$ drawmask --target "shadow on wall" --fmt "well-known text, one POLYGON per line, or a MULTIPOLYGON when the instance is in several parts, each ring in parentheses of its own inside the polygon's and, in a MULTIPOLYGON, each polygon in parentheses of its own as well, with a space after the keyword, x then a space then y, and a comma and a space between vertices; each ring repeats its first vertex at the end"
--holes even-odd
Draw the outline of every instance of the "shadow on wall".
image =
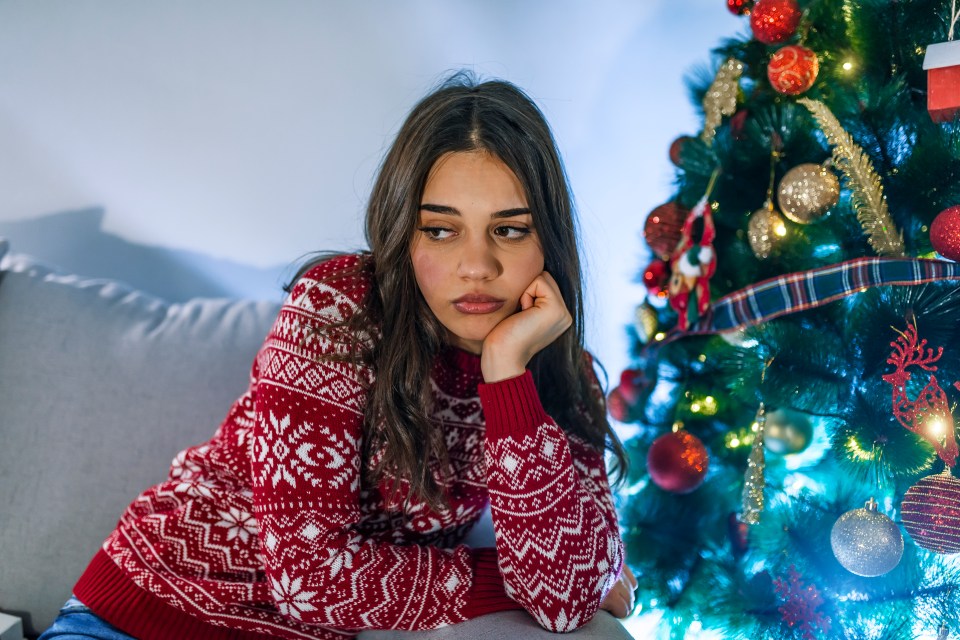
POLYGON ((133 243, 101 230, 104 212, 101 207, 58 213, 22 221, 0 221, 0 236, 10 240, 10 252, 28 254, 61 273, 74 273, 86 277, 115 279, 171 302, 183 302, 192 298, 242 298, 280 302, 283 297, 282 286, 294 274, 295 265, 289 264, 266 268, 258 268, 227 260, 210 257, 194 252, 133 243))

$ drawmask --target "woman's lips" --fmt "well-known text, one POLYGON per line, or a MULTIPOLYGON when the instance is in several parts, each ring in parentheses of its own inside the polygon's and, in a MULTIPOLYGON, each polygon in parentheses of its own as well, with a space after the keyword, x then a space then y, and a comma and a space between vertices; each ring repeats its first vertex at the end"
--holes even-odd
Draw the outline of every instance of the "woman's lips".
POLYGON ((502 308, 506 301, 491 296, 472 294, 468 294, 453 301, 453 305, 456 310, 462 313, 469 314, 486 314, 495 312, 502 308))

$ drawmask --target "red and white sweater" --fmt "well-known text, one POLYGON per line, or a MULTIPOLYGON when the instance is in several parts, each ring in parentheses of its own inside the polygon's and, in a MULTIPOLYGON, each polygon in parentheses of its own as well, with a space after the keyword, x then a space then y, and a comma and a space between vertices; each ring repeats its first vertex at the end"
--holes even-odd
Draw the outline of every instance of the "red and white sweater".
POLYGON ((317 358, 334 347, 309 327, 344 320, 359 307, 370 285, 369 276, 356 273, 359 256, 341 256, 313 268, 295 285, 254 363, 249 389, 234 405, 212 439, 177 455, 167 480, 143 493, 131 504, 74 589, 78 598, 104 619, 139 639, 351 638, 360 629, 424 630, 456 623, 484 614, 523 606, 545 629, 572 631, 590 620, 620 571, 623 553, 602 454, 576 437, 569 436, 544 412, 530 373, 492 384, 483 384, 478 356, 450 348, 437 358, 431 381, 437 407, 430 420, 443 431, 449 452, 449 509, 438 512, 421 503, 387 502, 388 485, 368 486, 361 479, 360 459, 365 382, 374 374, 317 358), (490 501, 497 548, 469 548, 459 543, 490 501))

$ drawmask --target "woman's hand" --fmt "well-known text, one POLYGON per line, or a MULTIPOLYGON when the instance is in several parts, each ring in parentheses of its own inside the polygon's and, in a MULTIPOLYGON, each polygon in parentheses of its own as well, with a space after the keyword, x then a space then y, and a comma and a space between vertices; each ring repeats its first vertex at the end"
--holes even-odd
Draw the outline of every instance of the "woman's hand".
POLYGON ((533 280, 520 297, 520 310, 497 324, 484 339, 481 355, 481 368, 485 382, 489 383, 521 375, 532 357, 559 337, 572 325, 573 320, 565 305, 555 280, 548 272, 544 271, 533 280))
POLYGON ((627 617, 633 609, 635 604, 635 590, 637 586, 637 581, 628 566, 624 564, 619 578, 611 590, 601 603, 600 609, 610 612, 614 617, 621 618, 627 617))

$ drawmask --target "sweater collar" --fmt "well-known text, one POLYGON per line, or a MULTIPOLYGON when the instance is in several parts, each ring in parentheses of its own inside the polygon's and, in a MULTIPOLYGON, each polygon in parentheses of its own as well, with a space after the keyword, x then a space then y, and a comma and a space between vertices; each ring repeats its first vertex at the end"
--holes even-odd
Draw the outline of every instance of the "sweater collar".
POLYGON ((472 377, 482 378, 481 360, 480 356, 454 346, 449 345, 444 347, 441 353, 441 358, 446 366, 456 371, 472 377))
POLYGON ((445 393, 458 398, 476 397, 478 384, 483 382, 479 356, 452 346, 445 346, 436 357, 432 376, 439 389, 445 393))

